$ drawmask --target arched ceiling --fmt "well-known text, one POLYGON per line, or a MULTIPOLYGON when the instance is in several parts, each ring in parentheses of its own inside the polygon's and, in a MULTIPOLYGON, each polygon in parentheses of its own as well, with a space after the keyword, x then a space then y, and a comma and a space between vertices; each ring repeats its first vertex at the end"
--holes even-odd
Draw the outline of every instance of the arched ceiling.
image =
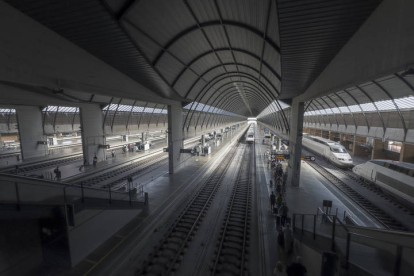
POLYGON ((42 1, 6 0, 7 2, 127 75, 164 97, 185 102, 195 102, 213 106, 247 117, 258 115, 278 98, 288 100, 301 93, 306 89, 377 6, 380 0, 361 1, 323 0, 290 1, 284 0, 95 0, 46 0, 42 1))

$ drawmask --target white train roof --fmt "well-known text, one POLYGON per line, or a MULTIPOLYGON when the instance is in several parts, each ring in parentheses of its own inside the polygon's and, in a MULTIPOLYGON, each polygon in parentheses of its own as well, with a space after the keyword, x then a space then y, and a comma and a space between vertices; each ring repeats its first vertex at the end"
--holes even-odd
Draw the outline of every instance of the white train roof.
POLYGON ((405 162, 401 162, 392 160, 380 159, 375 159, 373 160, 367 161, 378 165, 382 165, 382 166, 386 163, 388 163, 401 167, 411 170, 414 170, 414 164, 405 162), (384 164, 379 164, 382 163, 384 164))
POLYGON ((311 138, 325 143, 330 144, 334 144, 341 145, 336 142, 325 138, 322 138, 317 136, 307 135, 303 137, 306 138, 311 138))

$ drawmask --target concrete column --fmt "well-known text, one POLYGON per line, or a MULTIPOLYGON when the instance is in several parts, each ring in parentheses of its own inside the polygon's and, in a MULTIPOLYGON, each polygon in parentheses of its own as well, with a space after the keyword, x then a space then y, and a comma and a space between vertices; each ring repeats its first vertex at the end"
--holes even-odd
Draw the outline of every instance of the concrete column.
POLYGON ((288 168, 288 173, 289 181, 292 186, 299 186, 300 180, 301 156, 302 144, 303 126, 304 102, 298 102, 294 100, 291 109, 290 135, 289 140, 289 146, 290 156, 288 168))
POLYGON ((366 151, 366 147, 359 146, 359 144, 366 144, 366 137, 363 137, 355 135, 353 141, 353 148, 352 152, 354 156, 365 156, 367 155, 366 151))
POLYGON ((410 144, 403 143, 401 148, 400 159, 399 161, 401 162, 405 162, 414 163, 414 145, 410 144))
POLYGON ((202 147, 206 146, 205 145, 205 135, 202 135, 201 138, 202 147))
POLYGON ((96 154, 99 163, 100 162, 106 159, 106 150, 98 147, 107 143, 103 132, 103 116, 102 111, 100 106, 92 104, 81 108, 80 109, 81 133, 82 139, 83 157, 92 165, 94 156, 96 154))
POLYGON ((277 137, 276 138, 276 146, 277 150, 279 150, 281 146, 281 139, 277 137))
POLYGON ((182 106, 168 106, 168 138, 169 160, 169 173, 172 174, 177 170, 181 160, 181 155, 180 151, 183 146, 183 136, 182 129, 183 125, 182 118, 182 106))
POLYGON ((20 138, 21 154, 23 160, 28 158, 41 156, 47 154, 48 150, 47 142, 46 141, 46 137, 43 132, 42 113, 39 107, 35 106, 18 106, 16 109, 19 134, 20 138), (38 141, 43 141, 47 144, 39 144, 38 141))
POLYGON ((386 158, 386 154, 383 151, 383 149, 386 149, 388 145, 388 141, 383 142, 382 140, 378 139, 374 139, 373 142, 373 146, 372 150, 371 159, 381 159, 386 158))

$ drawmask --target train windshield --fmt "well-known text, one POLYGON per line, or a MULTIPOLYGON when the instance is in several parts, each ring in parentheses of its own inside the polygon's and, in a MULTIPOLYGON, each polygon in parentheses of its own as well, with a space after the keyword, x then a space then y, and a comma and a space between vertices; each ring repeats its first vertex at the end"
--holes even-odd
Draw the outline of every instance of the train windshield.
POLYGON ((330 149, 332 152, 339 153, 347 153, 346 149, 344 147, 340 146, 336 146, 334 147, 330 147, 330 149))
POLYGON ((254 136, 250 134, 249 136, 248 134, 248 138, 253 138, 254 136))

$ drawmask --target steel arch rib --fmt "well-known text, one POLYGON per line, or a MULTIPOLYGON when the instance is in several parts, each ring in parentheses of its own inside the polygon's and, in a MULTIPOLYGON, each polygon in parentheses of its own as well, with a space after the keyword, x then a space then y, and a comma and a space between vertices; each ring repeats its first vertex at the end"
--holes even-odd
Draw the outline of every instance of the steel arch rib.
MULTIPOLYGON (((203 79, 204 76, 209 73, 216 69, 221 68, 224 66, 235 65, 234 63, 223 63, 223 65, 217 65, 210 68, 201 74, 199 76, 193 83, 190 87, 186 93, 186 95, 189 95, 197 83, 201 80, 203 80, 208 83, 207 81, 203 79)), ((237 65, 243 67, 245 67, 249 69, 254 71, 259 74, 259 82, 260 80, 260 71, 253 67, 249 65, 243 64, 238 63, 237 65)), ((270 85, 275 92, 279 94, 277 89, 273 84, 267 77, 263 76, 263 77, 270 85)), ((222 73, 221 75, 234 73, 236 72, 232 71, 230 72, 222 73)), ((249 75, 251 75, 245 72, 240 72, 249 75)))
POLYGON ((339 122, 336 115, 333 111, 329 104, 322 98, 320 98, 328 107, 332 112, 332 113, 334 116, 336 123, 337 127, 339 127, 339 122))
MULTIPOLYGON (((212 103, 209 104, 210 100, 214 95, 215 94, 210 95, 210 97, 205 104, 210 105, 210 107, 215 105, 216 100, 220 98, 220 96, 225 93, 229 90, 231 89, 235 89, 233 85, 232 87, 226 88, 223 92, 222 90, 221 95, 218 96, 214 99, 212 103)), ((253 84, 249 84, 253 86, 251 88, 250 86, 246 84, 246 87, 253 89, 257 89, 257 87, 254 87, 253 84)), ((254 90, 257 92, 259 91, 254 90)), ((224 84, 223 87, 225 86, 224 84)))
MULTIPOLYGON (((332 126, 331 122, 329 118, 329 116, 326 111, 324 109, 322 105, 322 103, 321 105, 317 99, 314 100, 321 106, 322 110, 324 110, 325 112, 326 118, 327 116, 329 120, 330 128, 332 128, 332 126)), ((324 119, 324 121, 325 126, 326 124, 324 119)), ((314 102, 313 102, 315 106, 316 106, 314 102)))
POLYGON ((358 88, 371 102, 374 106, 378 114, 381 121, 383 128, 384 134, 385 136, 386 128, 382 115, 377 106, 373 100, 365 90, 360 87, 361 86, 356 85, 356 88, 358 88))
MULTIPOLYGON (((236 90, 231 90, 233 91, 229 91, 225 94, 228 95, 230 95, 234 93, 237 93, 238 95, 238 91, 236 90)), ((209 107, 207 111, 204 112, 210 113, 209 112, 209 111, 211 107, 211 106, 208 102, 207 100, 206 105, 209 105, 209 107)), ((234 87, 230 87, 225 90, 226 91, 231 89, 235 89, 234 87)), ((201 125, 201 129, 204 124, 205 119, 205 117, 202 124, 201 125)), ((251 93, 253 93, 256 91, 245 90, 248 91, 251 93)), ((197 120, 197 126, 199 121, 200 116, 199 116, 197 120)), ((220 97, 216 97, 217 100, 220 97)))
POLYGON ((359 107, 365 119, 366 125, 367 125, 368 131, 369 133, 370 126, 366 115, 364 110, 363 110, 361 106, 354 96, 349 92, 345 89, 343 91, 349 95, 356 103, 359 107))
MULTIPOLYGON (((233 83, 234 82, 229 82, 224 84, 217 90, 216 91, 214 94, 211 95, 211 96, 215 94, 217 92, 218 92, 218 90, 225 86, 233 83)), ((248 85, 252 85, 252 86, 254 85, 248 82, 243 81, 244 83, 248 85)), ((274 99, 270 98, 270 102, 272 102, 272 100, 274 99)), ((265 95, 266 95, 266 93, 262 93, 265 95)), ((254 89, 257 89, 255 86, 254 89)), ((254 78, 253 81, 255 81, 254 78)))
POLYGON ((350 109, 347 103, 335 92, 334 94, 343 102, 349 111, 353 119, 355 127, 355 134, 357 129, 357 124, 352 111, 350 109))
MULTIPOLYGON (((218 19, 217 21, 211 21, 203 23, 199 23, 199 25, 194 25, 181 32, 174 37, 162 47, 165 50, 160 51, 156 58, 154 59, 153 63, 154 67, 162 57, 167 50, 176 42, 185 36, 191 33, 196 31, 200 31, 205 28, 227 26, 238 27, 249 31, 257 35, 263 39, 264 34, 258 30, 251 26, 239 22, 224 20, 221 23, 218 19)), ((265 38, 266 43, 272 47, 279 54, 281 53, 278 45, 269 39, 265 38)))
POLYGON ((398 106, 395 102, 394 100, 386 89, 379 83, 374 80, 371 81, 382 90, 390 99, 393 103, 398 113, 403 126, 404 134, 405 137, 407 133, 407 129, 405 121, 403 116, 398 106))
MULTIPOLYGON (((336 102, 333 101, 329 96, 330 95, 326 95, 327 98, 330 99, 331 103, 332 101, 333 103, 338 109, 341 115, 341 118, 342 116, 346 129, 347 127, 347 123, 343 114, 339 107, 336 103, 336 102)), ((338 126, 339 128, 339 125, 338 126)))
MULTIPOLYGON (((172 86, 174 86, 178 80, 186 70, 192 66, 195 62, 204 57, 208 55, 218 53, 216 52, 230 51, 242 53, 250 56, 260 61, 260 57, 253 53, 243 49, 235 48, 229 49, 231 48, 224 47, 222 48, 218 48, 213 50, 207 51, 199 55, 190 61, 189 63, 185 64, 185 66, 180 72, 177 76, 172 83, 172 86)), ((279 75, 268 63, 264 62, 263 63, 270 72, 280 81, 281 81, 281 77, 279 75)))
MULTIPOLYGON (((250 77, 250 75, 246 74, 249 76, 242 76, 260 85, 266 93, 272 95, 272 93, 261 83, 254 78, 250 77)), ((216 84, 220 81, 225 79, 228 78, 229 78, 229 75, 218 80, 213 84, 206 90, 201 98, 202 99, 207 92, 216 84)), ((208 85, 208 84, 203 87, 203 88, 196 97, 195 100, 196 101, 199 96, 208 85)), ((214 93, 216 93, 225 85, 229 84, 231 82, 227 82, 229 83, 226 83, 216 90, 214 93)), ((211 82, 221 76, 217 76, 213 80, 209 81, 211 82)), ((269 98, 275 100, 275 98, 272 98, 270 95, 269 98)), ((286 129, 290 129, 286 126, 286 121, 285 124, 286 129)), ((247 82, 243 81, 243 83, 249 83, 247 82)), ((187 113, 186 122, 187 120, 188 115, 187 113)), ((235 81, 231 81, 232 84, 235 81)), ((277 104, 279 104, 278 101, 277 104)), ((284 118, 285 120, 287 119, 285 118, 284 118)))
MULTIPOLYGON (((216 81, 212 84, 210 83, 212 82, 218 78, 222 76, 222 75, 217 76, 214 78, 201 89, 199 93, 195 98, 195 99, 190 108, 190 110, 193 110, 192 108, 195 102, 197 102, 197 104, 194 110, 197 108, 199 103, 201 102, 203 98, 206 94, 211 88, 214 88, 214 85, 221 81, 222 80, 232 77, 233 76, 228 76, 228 74, 222 74, 227 76, 220 79, 216 81), (205 89, 211 84, 211 85, 206 91, 205 89), (202 92, 203 94, 200 99, 199 97, 201 94, 202 92)), ((214 94, 216 93, 223 87, 230 83, 225 83, 227 84, 224 84, 218 88, 215 88, 215 90, 214 94)), ((184 124, 185 125, 187 121, 189 114, 190 113, 187 113, 186 118, 184 124)), ((232 84, 235 81, 231 81, 232 84)), ((190 119, 190 121, 192 117, 191 115, 190 119)))

